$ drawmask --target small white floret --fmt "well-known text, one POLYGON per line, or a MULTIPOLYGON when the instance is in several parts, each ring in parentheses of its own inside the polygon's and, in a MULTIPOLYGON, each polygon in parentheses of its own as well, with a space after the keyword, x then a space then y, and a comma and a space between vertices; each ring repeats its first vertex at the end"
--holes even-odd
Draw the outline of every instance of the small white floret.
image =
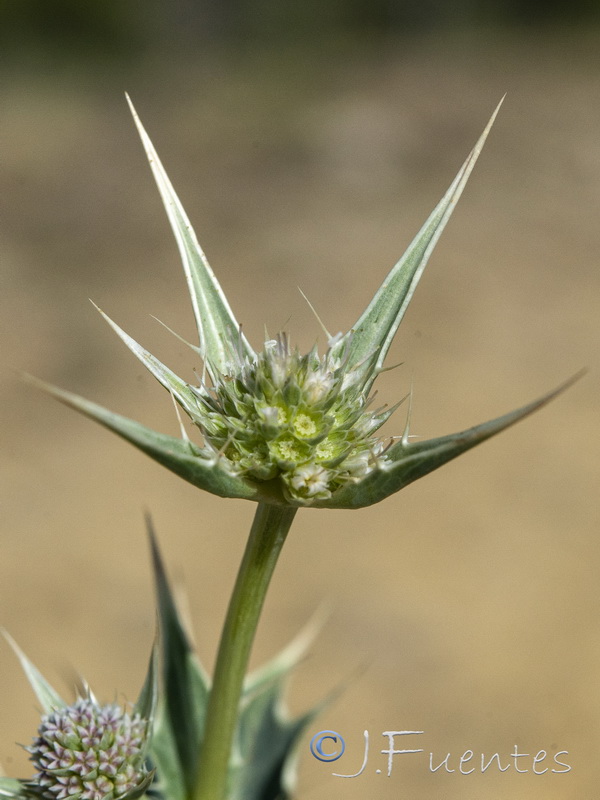
POLYGON ((324 492, 328 493, 328 484, 329 474, 327 470, 315 464, 308 464, 296 469, 290 481, 292 488, 297 491, 310 497, 313 497, 324 492))

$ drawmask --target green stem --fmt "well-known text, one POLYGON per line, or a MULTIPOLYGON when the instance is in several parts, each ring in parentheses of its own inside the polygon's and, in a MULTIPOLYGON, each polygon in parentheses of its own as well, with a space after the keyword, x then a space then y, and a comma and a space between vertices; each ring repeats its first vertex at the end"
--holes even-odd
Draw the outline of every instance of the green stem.
POLYGON ((258 506, 230 602, 221 638, 207 712, 197 779, 191 800, 226 800, 229 761, 237 722, 240 699, 252 645, 267 590, 280 553, 297 509, 260 503, 258 506))

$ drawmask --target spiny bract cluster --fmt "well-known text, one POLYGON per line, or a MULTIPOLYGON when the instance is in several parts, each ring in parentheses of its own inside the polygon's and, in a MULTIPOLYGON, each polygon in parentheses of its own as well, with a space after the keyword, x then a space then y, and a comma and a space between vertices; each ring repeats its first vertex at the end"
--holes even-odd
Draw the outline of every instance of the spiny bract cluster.
POLYGON ((148 136, 132 107, 135 120, 181 254, 198 329, 199 346, 191 346, 203 360, 207 379, 192 387, 104 315, 117 334, 204 434, 203 448, 190 441, 182 425, 181 438, 162 434, 71 393, 34 381, 66 404, 95 419, 192 484, 219 496, 245 499, 261 503, 324 508, 360 508, 377 503, 439 467, 544 405, 571 382, 522 408, 455 434, 414 442, 408 427, 386 447, 374 434, 394 410, 367 411, 369 395, 430 256, 468 180, 498 110, 494 114, 450 186, 400 260, 393 267, 362 314, 345 334, 330 338, 328 352, 320 357, 316 349, 303 356, 289 348, 285 335, 266 343, 264 350, 257 354, 246 339, 148 136))
POLYGON ((31 793, 49 800, 65 800, 69 798, 85 800, 116 800, 132 794, 148 775, 144 765, 144 745, 147 733, 147 722, 137 712, 131 715, 117 705, 100 706, 90 698, 80 698, 72 705, 57 709, 43 717, 34 744, 27 749, 38 772, 34 779, 26 786, 31 793))
POLYGON ((320 357, 316 347, 306 355, 290 349, 286 335, 280 334, 276 339, 265 342, 265 349, 254 357, 240 356, 233 375, 222 375, 211 369, 215 384, 211 389, 191 387, 198 401, 197 413, 191 412, 192 420, 201 428, 208 445, 225 460, 232 473, 263 481, 281 478, 286 496, 300 503, 318 499, 327 499, 340 486, 359 480, 384 461, 383 443, 372 435, 388 418, 390 410, 367 412, 362 383, 355 371, 348 370, 345 358, 333 355, 332 348, 320 357))

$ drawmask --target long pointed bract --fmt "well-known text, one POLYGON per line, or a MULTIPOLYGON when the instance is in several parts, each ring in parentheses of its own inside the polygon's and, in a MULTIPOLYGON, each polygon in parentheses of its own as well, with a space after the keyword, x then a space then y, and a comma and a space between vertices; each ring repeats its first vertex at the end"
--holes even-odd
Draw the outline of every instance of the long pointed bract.
POLYGON ((483 442, 541 408, 569 387, 583 375, 582 371, 546 395, 516 410, 492 420, 461 432, 417 443, 406 443, 404 439, 391 447, 387 453, 393 464, 378 468, 357 484, 350 484, 334 494, 331 499, 323 503, 318 502, 313 505, 334 508, 358 508, 372 505, 392 495, 411 483, 440 467, 478 444, 483 442))
POLYGON ((368 389, 381 368, 392 341, 432 252, 459 199, 478 158, 502 102, 500 101, 482 134, 448 190, 404 254, 392 269, 366 309, 356 323, 337 345, 341 354, 348 338, 348 363, 350 367, 356 365, 368 389))
POLYGON ((22 375, 25 380, 48 393, 64 404, 96 421, 137 447, 166 468, 198 487, 222 497, 232 497, 259 501, 263 496, 258 487, 246 480, 231 475, 220 466, 217 454, 212 458, 207 458, 205 453, 188 441, 156 432, 136 421, 110 411, 97 404, 28 375, 22 375))
POLYGON ((28 658, 8 632, 2 630, 3 635, 19 659, 22 668, 42 707, 43 711, 47 714, 66 705, 65 702, 28 658))
POLYGON ((14 800, 25 797, 22 784, 19 780, 2 776, 0 776, 0 798, 7 798, 10 800, 14 800))
POLYGON ((126 96, 136 125, 143 144, 181 255, 190 293, 199 334, 200 346, 203 356, 208 355, 212 364, 223 374, 230 374, 232 343, 241 340, 241 347, 245 355, 253 357, 254 351, 243 335, 226 298, 198 242, 196 235, 148 136, 138 117, 130 98, 126 96))
POLYGON ((157 639, 153 644, 146 677, 141 691, 134 707, 134 711, 141 715, 140 716, 149 721, 151 727, 154 721, 159 697, 158 672, 159 660, 159 644, 157 639))
POLYGON ((186 382, 179 378, 176 374, 139 344, 99 308, 93 304, 99 312, 125 344, 154 376, 164 388, 172 394, 188 415, 192 416, 198 404, 197 397, 186 382))

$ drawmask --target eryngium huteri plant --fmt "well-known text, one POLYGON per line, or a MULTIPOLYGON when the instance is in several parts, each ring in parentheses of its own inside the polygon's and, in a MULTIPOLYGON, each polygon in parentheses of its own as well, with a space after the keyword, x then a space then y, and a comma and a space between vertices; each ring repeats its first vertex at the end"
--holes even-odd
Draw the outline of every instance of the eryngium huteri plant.
MULTIPOLYGON (((419 442, 409 435, 408 420, 400 436, 382 437, 381 428, 398 406, 371 408, 372 391, 396 332, 432 252, 457 203, 481 151, 498 110, 494 114, 451 185, 400 260, 393 267, 361 316, 344 334, 328 335, 328 348, 321 355, 316 346, 307 354, 300 354, 282 331, 256 352, 243 333, 212 270, 148 136, 131 105, 131 109, 181 254, 198 330, 198 345, 190 345, 203 364, 200 376, 189 382, 177 375, 103 314, 118 336, 170 394, 200 436, 189 435, 180 420, 180 437, 161 434, 74 394, 36 381, 58 399, 102 424, 193 485, 220 496, 255 501, 258 506, 225 621, 200 736, 188 757, 184 797, 194 800, 220 800, 237 797, 231 779, 231 764, 236 758, 240 770, 252 770, 252 759, 260 758, 234 745, 243 738, 243 685, 252 643, 268 585, 297 508, 356 509, 377 503, 543 406, 572 381, 515 411, 458 433, 419 442)), ((290 784, 245 790, 244 800, 274 800, 289 796, 290 784)), ((264 726, 268 729, 270 709, 265 708, 264 726)), ((180 702, 196 702, 192 693, 180 702)))

